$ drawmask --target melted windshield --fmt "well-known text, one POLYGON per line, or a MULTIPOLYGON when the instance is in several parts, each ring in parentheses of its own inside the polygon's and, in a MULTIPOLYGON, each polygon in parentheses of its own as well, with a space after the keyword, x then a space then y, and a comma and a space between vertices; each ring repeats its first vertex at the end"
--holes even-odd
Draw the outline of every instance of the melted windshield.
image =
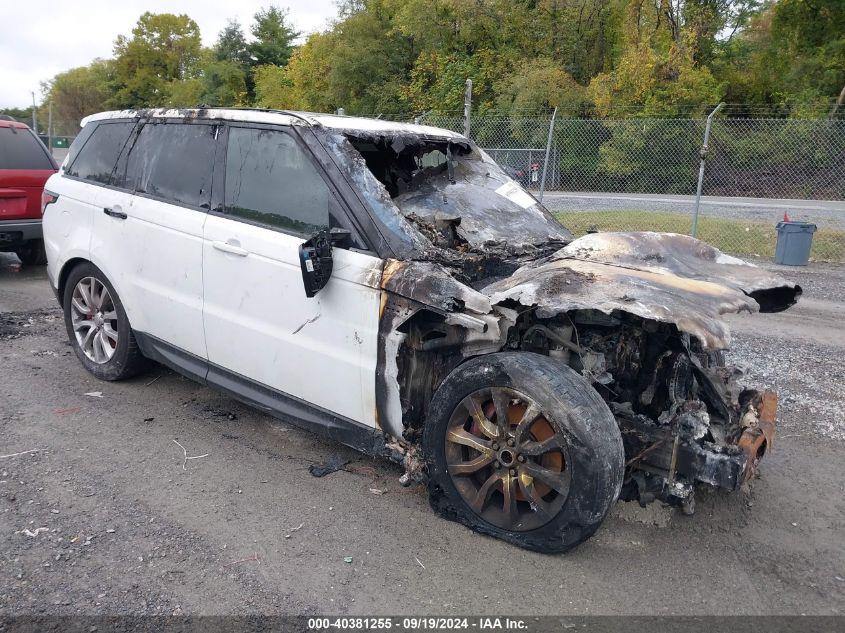
POLYGON ((502 169, 481 150, 464 142, 458 142, 448 139, 429 139, 406 135, 394 138, 380 137, 360 138, 347 133, 346 137, 363 158, 368 169, 384 187, 400 213, 437 246, 453 249, 505 245, 515 249, 572 241, 572 236, 534 197, 504 173, 502 169))

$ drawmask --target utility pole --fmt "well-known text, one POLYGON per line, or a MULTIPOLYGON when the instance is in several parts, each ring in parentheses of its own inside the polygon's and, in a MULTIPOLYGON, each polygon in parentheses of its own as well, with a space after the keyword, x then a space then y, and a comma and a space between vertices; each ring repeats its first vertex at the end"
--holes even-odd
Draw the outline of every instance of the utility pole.
POLYGON ((48 149, 51 155, 53 150, 52 144, 53 134, 53 104, 51 99, 48 104, 48 122, 47 131, 48 145, 48 149))
POLYGON ((36 113, 36 102, 35 95, 34 91, 31 91, 32 97, 32 127, 34 134, 38 134, 37 122, 36 113))
POLYGON ((471 127, 471 114, 472 92, 472 79, 467 79, 465 83, 464 117, 464 136, 468 138, 470 137, 471 127))

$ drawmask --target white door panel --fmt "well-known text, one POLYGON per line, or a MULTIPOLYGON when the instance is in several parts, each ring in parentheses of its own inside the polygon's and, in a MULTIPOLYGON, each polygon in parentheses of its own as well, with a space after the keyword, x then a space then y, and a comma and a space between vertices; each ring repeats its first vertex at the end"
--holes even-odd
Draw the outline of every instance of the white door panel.
POLYGON ((125 255, 130 283, 135 319, 134 327, 201 358, 207 358, 202 318, 202 245, 203 229, 206 213, 138 196, 127 196, 131 199, 124 208, 130 224, 132 239, 127 242, 125 255))
POLYGON ((101 261, 107 267, 103 269, 114 285, 123 303, 132 327, 137 331, 154 336, 201 358, 206 358, 202 318, 202 231, 205 213, 120 191, 103 189, 106 194, 97 200, 103 207, 126 213, 126 220, 105 215, 102 208, 94 216, 91 250, 93 262, 101 261))
POLYGON ((337 248, 333 249, 334 266, 330 282, 313 298, 305 298, 298 256, 302 238, 211 214, 206 220, 204 248, 204 322, 210 362, 282 392, 369 426, 375 426, 375 379, 380 292, 377 287, 382 263, 378 258, 337 248))

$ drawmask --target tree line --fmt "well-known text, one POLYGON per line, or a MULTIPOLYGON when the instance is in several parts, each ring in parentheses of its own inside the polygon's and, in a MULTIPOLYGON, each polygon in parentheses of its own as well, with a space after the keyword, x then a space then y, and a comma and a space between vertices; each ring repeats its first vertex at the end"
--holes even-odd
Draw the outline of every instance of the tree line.
MULTIPOLYGON (((39 120, 46 123, 46 103, 52 102, 57 129, 75 129, 81 117, 100 110, 160 106, 249 106, 317 111, 331 111, 395 117, 462 110, 465 78, 473 78, 473 105, 476 112, 516 117, 558 106, 561 116, 605 118, 698 116, 719 101, 743 105, 731 111, 736 115, 751 115, 763 108, 782 108, 793 116, 836 113, 845 100, 845 2, 841 0, 338 0, 338 14, 327 29, 301 38, 286 9, 270 6, 257 12, 247 29, 231 20, 210 48, 203 47, 197 23, 186 15, 144 13, 130 35, 116 37, 113 57, 60 73, 44 84, 39 120)), ((28 109, 6 111, 26 120, 28 109)))

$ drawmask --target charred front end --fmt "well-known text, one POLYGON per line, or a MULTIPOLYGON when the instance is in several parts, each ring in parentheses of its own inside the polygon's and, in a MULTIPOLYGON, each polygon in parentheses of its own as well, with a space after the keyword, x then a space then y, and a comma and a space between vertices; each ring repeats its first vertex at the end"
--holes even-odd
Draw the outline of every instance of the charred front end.
POLYGON ((526 319, 520 349, 553 355, 588 377, 608 404, 620 427, 626 456, 626 474, 621 497, 645 504, 657 499, 692 511, 694 486, 699 482, 734 492, 754 473, 759 460, 774 440, 776 395, 742 387, 740 371, 725 366, 721 352, 704 352, 699 342, 670 325, 646 320, 618 311, 608 315, 591 311, 575 311, 544 322, 526 319))
POLYGON ((382 295, 376 401, 379 425, 396 457, 406 466, 405 481, 426 479, 425 465, 419 457, 420 438, 424 435, 432 398, 445 379, 471 359, 500 352, 521 352, 542 355, 577 372, 594 388, 616 420, 625 450, 625 473, 620 497, 645 503, 659 499, 691 512, 696 483, 733 491, 754 475, 759 460, 774 442, 777 395, 744 386, 739 370, 725 365, 723 351, 730 347, 730 335, 722 315, 743 312, 775 312, 792 306, 802 293, 799 286, 684 235, 649 233, 599 233, 575 239, 536 200, 511 180, 487 155, 463 138, 402 129, 391 135, 349 131, 329 137, 325 143, 344 165, 386 233, 395 236, 395 257, 388 257, 380 282, 382 295))
POLYGON ((729 332, 721 316, 727 313, 783 310, 798 299, 800 288, 685 236, 649 234, 607 234, 582 237, 549 256, 528 262, 509 275, 484 283, 460 282, 465 271, 430 262, 393 262, 385 268, 384 282, 382 406, 384 427, 412 448, 425 424, 428 404, 441 381, 467 359, 499 351, 518 351, 544 355, 572 368, 593 385, 617 420, 625 451, 625 476, 621 498, 646 503, 657 499, 693 512, 695 486, 702 483, 733 492, 755 474, 758 462, 774 442, 777 395, 745 386, 740 370, 726 365, 723 351, 730 346, 729 332))

